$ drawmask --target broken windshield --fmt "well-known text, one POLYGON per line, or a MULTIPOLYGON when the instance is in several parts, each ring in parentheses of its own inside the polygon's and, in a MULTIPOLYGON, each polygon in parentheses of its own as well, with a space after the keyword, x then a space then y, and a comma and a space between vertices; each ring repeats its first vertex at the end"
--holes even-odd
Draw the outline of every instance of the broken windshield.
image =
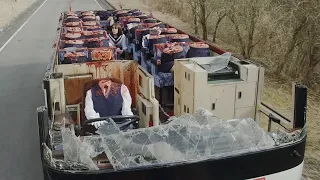
MULTIPOLYGON (((274 147, 277 139, 276 133, 271 136, 262 129, 254 120, 249 118, 229 120, 222 120, 215 117, 204 109, 199 109, 195 115, 186 114, 177 118, 173 116, 170 123, 163 125, 146 128, 131 130, 124 132, 119 130, 117 124, 111 119, 107 119, 105 123, 97 130, 98 136, 77 137, 69 128, 61 128, 64 161, 51 159, 55 167, 63 169, 85 170, 85 168, 92 170, 97 170, 99 169, 92 159, 100 154, 104 152, 115 170, 129 169, 139 167, 170 165, 180 163, 189 163, 218 158, 235 156, 240 154, 257 151, 274 147)), ((286 134, 281 133, 278 139, 281 139, 281 143, 284 143, 284 136, 290 136, 290 134, 286 134)), ((293 141, 298 139, 287 138, 293 141)))

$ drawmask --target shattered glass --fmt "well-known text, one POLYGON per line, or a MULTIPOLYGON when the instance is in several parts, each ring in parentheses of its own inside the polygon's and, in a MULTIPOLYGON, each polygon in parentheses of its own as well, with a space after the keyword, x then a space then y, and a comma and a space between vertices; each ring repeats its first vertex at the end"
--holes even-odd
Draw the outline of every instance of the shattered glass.
POLYGON ((55 160, 55 166, 57 169, 66 170, 76 170, 78 171, 89 170, 89 167, 85 164, 77 162, 71 161, 55 160))
POLYGON ((104 152, 115 170, 129 169, 138 167, 171 165, 183 163, 189 163, 212 159, 216 159, 227 156, 230 157, 244 153, 253 152, 274 147, 278 144, 295 141, 302 137, 301 131, 296 131, 291 133, 279 132, 269 135, 261 128, 257 125, 253 119, 248 118, 244 119, 222 120, 212 115, 209 111, 200 108, 194 115, 187 114, 179 117, 170 117, 169 123, 149 128, 135 129, 124 132, 119 130, 118 125, 111 119, 106 119, 102 126, 96 132, 100 135, 93 136, 77 137, 70 128, 61 128, 63 151, 63 159, 53 159, 50 148, 45 148, 45 157, 50 161, 51 165, 59 169, 72 170, 97 170, 99 169, 96 163, 93 159, 104 152))
POLYGON ((64 162, 75 162, 80 163, 87 167, 91 170, 98 170, 98 168, 94 162, 93 162, 92 158, 96 157, 99 153, 95 151, 94 147, 92 144, 88 144, 87 141, 81 141, 80 138, 75 135, 70 129, 66 128, 61 128, 63 142, 64 162))
POLYGON ((124 132, 119 131, 116 125, 111 122, 101 126, 98 131, 102 139, 102 145, 107 155, 115 170, 125 169, 144 166, 171 164, 186 162, 193 162, 218 158, 225 156, 233 156, 239 154, 263 149, 273 147, 275 144, 274 140, 268 135, 251 119, 238 119, 226 121, 217 118, 213 116, 205 110, 201 109, 194 115, 184 115, 178 118, 174 118, 169 124, 124 132), (109 132, 118 131, 114 135, 109 132))
POLYGON ((279 145, 293 142, 297 141, 303 138, 306 134, 306 125, 304 128, 300 129, 290 132, 286 132, 283 130, 278 128, 277 131, 271 134, 272 137, 275 141, 277 146, 279 146, 279 145))
POLYGON ((206 71, 210 73, 214 73, 218 71, 222 70, 228 67, 229 62, 231 57, 231 53, 229 52, 227 52, 221 55, 212 57, 209 63, 207 64, 203 64, 199 65, 202 66, 206 71))
MULTIPOLYGON (((73 122, 70 114, 66 109, 66 113, 55 115, 53 126, 51 133, 53 150, 56 152, 63 151, 63 160, 53 158, 49 161, 58 169, 71 170, 98 170, 98 168, 94 162, 93 162, 92 158, 96 157, 99 153, 95 147, 96 144, 100 144, 99 140, 97 140, 97 137, 85 137, 81 139, 75 135, 73 122)), ((51 155, 52 158, 52 150, 50 151, 51 155)), ((100 147, 100 151, 102 150, 100 147)))
POLYGON ((52 156, 52 152, 50 148, 44 143, 43 146, 43 152, 44 158, 48 163, 49 164, 53 167, 56 167, 54 162, 54 158, 52 156))

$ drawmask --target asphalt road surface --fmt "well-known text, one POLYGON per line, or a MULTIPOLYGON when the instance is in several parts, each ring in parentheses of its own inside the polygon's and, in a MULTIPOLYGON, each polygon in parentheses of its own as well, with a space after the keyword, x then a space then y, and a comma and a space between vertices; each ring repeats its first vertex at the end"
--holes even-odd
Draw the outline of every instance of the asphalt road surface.
MULTIPOLYGON (((39 142, 37 125, 36 108, 44 105, 44 100, 42 88, 42 80, 50 57, 52 52, 52 46, 54 42, 59 17, 61 12, 68 10, 68 0, 40 0, 21 16, 17 19, 13 25, 0 34, 0 115, 1 119, 0 132, 0 180, 43 180, 41 165, 39 147, 39 142)), ((73 10, 97 10, 103 8, 108 8, 106 4, 103 0, 72 0, 72 6, 73 10)))

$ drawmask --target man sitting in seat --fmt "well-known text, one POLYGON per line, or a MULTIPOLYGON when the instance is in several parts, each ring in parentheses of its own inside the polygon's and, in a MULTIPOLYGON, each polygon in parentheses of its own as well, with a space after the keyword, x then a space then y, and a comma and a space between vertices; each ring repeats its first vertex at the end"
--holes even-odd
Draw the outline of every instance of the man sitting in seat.
MULTIPOLYGON (((90 89, 86 92, 85 103, 85 107, 84 111, 87 119, 91 119, 110 116, 123 115, 133 115, 131 110, 131 106, 132 100, 128 88, 124 85, 118 82, 112 82, 110 78, 106 78, 99 81, 99 83, 95 85, 90 89)), ((98 122, 94 122, 93 124, 97 129, 104 121, 100 121, 98 122)))

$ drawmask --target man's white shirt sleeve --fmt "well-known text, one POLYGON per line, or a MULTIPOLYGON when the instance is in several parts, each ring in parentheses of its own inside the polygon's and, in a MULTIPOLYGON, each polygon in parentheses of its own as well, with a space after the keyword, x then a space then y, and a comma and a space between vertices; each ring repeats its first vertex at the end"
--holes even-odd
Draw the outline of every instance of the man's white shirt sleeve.
POLYGON ((92 95, 91 90, 88 90, 86 94, 85 103, 85 108, 84 110, 86 118, 89 119, 100 118, 99 112, 98 114, 94 109, 92 98, 92 95))
POLYGON ((125 85, 122 85, 121 88, 121 92, 123 100, 122 111, 122 115, 133 115, 132 110, 131 112, 131 107, 132 101, 131 96, 129 92, 129 91, 125 85))

